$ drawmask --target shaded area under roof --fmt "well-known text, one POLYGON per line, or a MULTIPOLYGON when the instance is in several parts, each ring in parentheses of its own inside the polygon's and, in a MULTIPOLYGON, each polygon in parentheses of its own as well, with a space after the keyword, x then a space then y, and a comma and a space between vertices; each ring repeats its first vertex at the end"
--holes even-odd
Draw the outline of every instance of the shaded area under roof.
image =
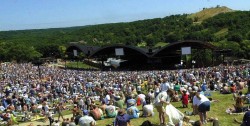
POLYGON ((158 67, 163 66, 169 67, 166 65, 174 66, 174 64, 176 64, 180 62, 181 58, 181 48, 184 47, 191 47, 191 49, 195 49, 200 50, 208 49, 214 51, 218 49, 210 43, 201 41, 193 40, 186 40, 184 41, 174 42, 163 47, 154 50, 145 48, 141 48, 134 46, 118 44, 110 45, 101 47, 95 46, 82 45, 79 43, 71 43, 69 47, 67 49, 68 54, 72 54, 68 56, 73 56, 73 50, 77 50, 85 54, 86 57, 92 58, 96 58, 100 60, 105 61, 109 58, 120 58, 127 61, 123 64, 127 67, 131 67, 133 66, 135 68, 144 67, 148 65, 154 68, 158 67), (122 48, 124 52, 124 56, 116 56, 115 50, 118 48, 122 48))

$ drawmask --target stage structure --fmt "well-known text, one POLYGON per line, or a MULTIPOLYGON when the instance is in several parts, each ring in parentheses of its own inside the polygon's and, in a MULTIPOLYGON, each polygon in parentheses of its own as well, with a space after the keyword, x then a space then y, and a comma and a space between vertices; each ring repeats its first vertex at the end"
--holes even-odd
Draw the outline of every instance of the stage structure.
MULTIPOLYGON (((191 67, 195 65, 199 67, 203 65, 207 66, 204 64, 199 63, 205 59, 193 59, 199 57, 192 54, 195 52, 201 53, 207 51, 205 50, 209 50, 213 52, 219 49, 207 42, 198 41, 194 40, 187 40, 185 41, 173 42, 164 47, 153 49, 154 48, 147 49, 149 48, 141 48, 133 46, 119 44, 104 46, 103 47, 82 45, 77 43, 71 43, 66 51, 69 55, 69 57, 74 56, 69 54, 76 50, 79 52, 77 53, 83 52, 87 59, 92 59, 101 64, 102 64, 102 67, 112 67, 119 69, 133 70, 152 69, 176 69, 176 65, 180 65, 181 60, 183 61, 183 65, 187 65, 186 61, 190 62, 187 67, 191 67), (185 60, 183 57, 184 55, 186 58, 185 60)), ((212 56, 212 61, 214 61, 214 56, 212 56)), ((212 65, 212 62, 206 65, 212 65)))

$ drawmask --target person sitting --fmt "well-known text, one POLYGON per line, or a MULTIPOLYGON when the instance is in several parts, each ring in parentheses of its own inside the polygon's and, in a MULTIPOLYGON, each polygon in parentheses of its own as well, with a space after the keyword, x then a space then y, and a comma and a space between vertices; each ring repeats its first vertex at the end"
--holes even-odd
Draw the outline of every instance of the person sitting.
POLYGON ((153 106, 150 101, 151 100, 146 100, 146 105, 143 106, 143 115, 141 116, 145 117, 154 116, 153 106))
POLYGON ((130 119, 137 118, 139 118, 139 111, 137 107, 133 104, 129 104, 129 106, 131 107, 127 108, 127 114, 129 114, 130 119))
POLYGON ((141 103, 143 107, 145 104, 145 97, 147 96, 140 91, 138 91, 137 102, 137 106, 141 105, 141 103))
POLYGON ((130 105, 134 105, 138 102, 134 99, 133 99, 132 95, 129 95, 127 98, 126 102, 127 104, 127 108, 131 107, 130 106, 130 105))
POLYGON ((99 109, 96 105, 93 105, 92 108, 92 110, 90 110, 90 116, 91 116, 96 120, 100 120, 102 115, 99 109))
POLYGON ((69 126, 76 126, 76 125, 74 121, 74 117, 71 117, 69 124, 69 126))
POLYGON ((173 94, 172 102, 178 102, 180 100, 179 97, 178 92, 176 91, 174 91, 174 96, 173 94))
POLYGON ((250 126, 250 111, 249 110, 244 114, 242 122, 238 121, 235 117, 234 120, 235 122, 242 125, 239 126, 250 126))
POLYGON ((87 114, 89 114, 88 110, 83 110, 83 115, 79 120, 78 124, 81 126, 95 126, 96 125, 96 121, 90 116, 87 114))
POLYGON ((244 100, 245 102, 246 96, 241 92, 243 91, 239 91, 238 94, 238 96, 242 98, 244 103, 244 100))
POLYGON ((100 107, 100 108, 103 112, 104 116, 106 112, 105 111, 107 106, 103 100, 102 103, 100 107))
POLYGON ((230 91, 232 93, 236 93, 236 86, 233 82, 233 84, 231 84, 230 91))
POLYGON ((121 98, 121 96, 117 96, 115 102, 114 100, 114 105, 119 108, 122 109, 124 106, 124 102, 121 98))
POLYGON ((69 125, 69 118, 65 119, 64 118, 61 126, 65 126, 69 125))
POLYGON ((72 109, 73 117, 77 116, 76 115, 77 111, 79 111, 79 109, 77 105, 75 104, 74 103, 74 108, 72 109))
POLYGON ((7 109, 9 110, 6 109, 4 114, 1 114, 4 116, 2 117, 4 122, 5 120, 6 122, 11 123, 11 110, 7 109))
POLYGON ((60 126, 60 123, 57 119, 53 125, 54 126, 60 126))
POLYGON ((220 92, 222 93, 220 94, 230 94, 230 92, 228 86, 224 83, 222 87, 220 92))
POLYGON ((201 90, 204 92, 207 91, 207 85, 205 81, 201 86, 201 90))
POLYGON ((236 98, 236 104, 233 104, 233 105, 235 109, 235 113, 240 113, 245 111, 246 109, 246 107, 244 107, 244 102, 242 97, 238 96, 236 98))
POLYGON ((114 126, 130 126, 130 118, 128 114, 127 115, 124 109, 120 109, 118 112, 118 114, 115 120, 114 126))
POLYGON ((249 105, 250 101, 250 93, 249 91, 246 95, 245 99, 249 105))
POLYGON ((105 110, 106 114, 106 115, 108 118, 112 118, 115 117, 117 113, 116 108, 114 105, 113 106, 111 101, 106 108, 105 110))

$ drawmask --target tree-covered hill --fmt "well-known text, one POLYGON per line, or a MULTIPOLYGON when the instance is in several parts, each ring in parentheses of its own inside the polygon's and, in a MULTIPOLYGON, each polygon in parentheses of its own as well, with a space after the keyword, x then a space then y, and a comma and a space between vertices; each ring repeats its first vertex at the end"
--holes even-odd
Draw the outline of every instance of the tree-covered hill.
POLYGON ((99 45, 97 46, 119 43, 138 46, 149 46, 154 47, 155 45, 159 46, 159 43, 163 45, 181 40, 198 40, 210 42, 219 47, 228 48, 232 49, 235 56, 246 58, 250 57, 250 34, 250 11, 233 11, 227 7, 217 7, 219 6, 212 8, 205 8, 200 12, 193 14, 183 14, 167 16, 163 18, 148 19, 125 23, 118 23, 95 25, 67 28, 45 29, 31 30, 9 31, 4 31, 0 32, 0 51, 0 58, 9 60, 16 59, 14 58, 8 59, 6 55, 9 50, 3 47, 8 47, 15 46, 15 49, 18 49, 19 45, 26 45, 25 48, 33 48, 34 51, 41 53, 43 57, 49 56, 53 54, 60 57, 60 50, 59 46, 64 46, 71 42, 81 42, 88 45, 99 45))

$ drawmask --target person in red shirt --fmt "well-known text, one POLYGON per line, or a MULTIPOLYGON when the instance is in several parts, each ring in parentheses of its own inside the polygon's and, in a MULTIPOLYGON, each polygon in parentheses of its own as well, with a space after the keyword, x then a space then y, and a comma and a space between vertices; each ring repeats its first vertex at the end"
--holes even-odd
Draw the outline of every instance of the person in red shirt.
POLYGON ((182 94, 182 102, 183 108, 188 108, 188 99, 189 95, 187 93, 186 89, 182 89, 184 90, 180 90, 182 94))
POLYGON ((139 96, 137 99, 137 106, 140 106, 141 104, 141 98, 139 96))

